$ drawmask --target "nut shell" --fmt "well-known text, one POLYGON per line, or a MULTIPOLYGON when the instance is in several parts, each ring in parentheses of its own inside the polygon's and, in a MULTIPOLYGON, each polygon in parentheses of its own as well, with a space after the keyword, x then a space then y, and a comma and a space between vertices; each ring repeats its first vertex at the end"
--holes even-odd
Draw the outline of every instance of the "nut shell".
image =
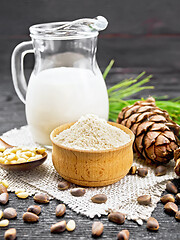
POLYGON ((16 229, 15 228, 12 228, 8 229, 6 232, 5 230, 4 239, 7 240, 15 240, 16 238, 16 229))
POLYGON ((17 217, 17 213, 15 209, 10 207, 11 208, 6 208, 3 213, 3 217, 7 219, 13 219, 17 217))
POLYGON ((114 213, 110 213, 108 216, 108 220, 117 224, 123 224, 125 221, 125 215, 119 212, 112 212, 114 213))
POLYGON ((107 200, 107 196, 104 194, 96 194, 98 195, 94 195, 91 199, 93 203, 102 204, 100 203, 105 203, 107 200))
POLYGON ((120 240, 128 240, 129 239, 129 235, 130 235, 128 230, 123 230, 119 232, 117 236, 117 239, 120 240))
POLYGON ((80 197, 84 195, 86 191, 86 189, 84 188, 75 188, 70 191, 70 192, 73 196, 78 197, 80 197))
POLYGON ((169 202, 165 204, 164 209, 165 212, 170 215, 175 215, 178 210, 178 208, 176 204, 172 202, 169 202))
POLYGON ((175 200, 174 196, 170 194, 165 194, 167 195, 162 196, 161 199, 160 199, 163 204, 166 204, 168 202, 175 202, 175 200))
POLYGON ((146 226, 148 230, 153 231, 157 231, 159 228, 159 224, 157 220, 155 218, 151 217, 150 217, 147 222, 147 225, 146 226))
POLYGON ((176 194, 177 194, 178 191, 176 186, 170 181, 168 181, 166 185, 166 190, 171 193, 176 194))
POLYGON ((49 198, 47 194, 43 193, 39 193, 35 194, 35 196, 33 198, 35 202, 40 203, 45 203, 43 204, 49 203, 49 198))
POLYGON ((28 207, 27 212, 30 212, 35 214, 38 215, 41 213, 41 207, 37 205, 32 205, 28 207))
POLYGON ((94 222, 92 225, 92 234, 94 237, 98 237, 102 235, 104 227, 104 225, 100 222, 96 221, 98 222, 94 222))
POLYGON ((137 199, 138 203, 141 205, 149 205, 151 202, 151 196, 149 195, 141 195, 143 196, 139 196, 137 199))
POLYGON ((167 167, 166 167, 162 165, 158 165, 160 166, 156 167, 155 171, 155 175, 158 176, 162 176, 166 174, 167 172, 167 167))
POLYGON ((60 222, 59 222, 55 224, 52 225, 50 231, 51 229, 51 233, 60 233, 65 231, 66 227, 66 221, 62 221, 60 222))
POLYGON ((37 222, 39 219, 39 218, 36 214, 29 212, 27 212, 23 214, 23 218, 24 222, 33 223, 37 222))
POLYGON ((60 217, 64 215, 66 211, 66 206, 63 204, 59 204, 58 206, 57 204, 56 211, 56 217, 60 217))

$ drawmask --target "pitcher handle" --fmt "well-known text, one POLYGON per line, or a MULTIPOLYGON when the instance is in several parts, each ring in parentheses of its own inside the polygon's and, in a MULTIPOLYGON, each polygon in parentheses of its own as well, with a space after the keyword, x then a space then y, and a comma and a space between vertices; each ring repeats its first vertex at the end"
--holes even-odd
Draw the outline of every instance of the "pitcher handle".
POLYGON ((11 68, 13 84, 17 94, 21 101, 25 104, 26 102, 25 97, 26 99, 27 83, 24 74, 24 56, 28 53, 34 53, 32 42, 33 41, 27 41, 21 43, 16 46, 12 54, 11 61, 11 68))

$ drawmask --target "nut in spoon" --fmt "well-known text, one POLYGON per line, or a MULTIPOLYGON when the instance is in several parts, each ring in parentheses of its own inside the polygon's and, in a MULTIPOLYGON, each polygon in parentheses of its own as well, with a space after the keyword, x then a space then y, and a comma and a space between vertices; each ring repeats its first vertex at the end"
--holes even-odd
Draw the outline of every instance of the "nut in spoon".
MULTIPOLYGON (((32 169, 42 164, 47 158, 47 154, 45 151, 42 155, 42 158, 32 161, 28 162, 21 163, 9 164, 0 163, 0 167, 5 169, 7 170, 20 171, 24 171, 32 169)), ((13 146, 7 143, 3 140, 0 137, 0 145, 1 147, 5 147, 6 149, 8 148, 12 148, 16 146, 13 146)))

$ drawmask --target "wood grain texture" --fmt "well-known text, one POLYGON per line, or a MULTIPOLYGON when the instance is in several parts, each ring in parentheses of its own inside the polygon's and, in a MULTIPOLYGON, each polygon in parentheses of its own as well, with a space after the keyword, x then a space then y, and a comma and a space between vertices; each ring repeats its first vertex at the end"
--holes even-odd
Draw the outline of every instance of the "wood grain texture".
MULTIPOLYGON (((164 213, 162 204, 158 203, 157 207, 154 212, 153 215, 158 221, 160 225, 160 230, 156 233, 148 232, 145 225, 139 226, 135 223, 131 221, 126 221, 124 225, 120 226, 112 223, 108 221, 106 216, 99 219, 97 217, 93 220, 75 213, 68 208, 67 209, 67 213, 63 219, 69 220, 73 218, 76 222, 77 227, 75 231, 71 233, 65 232, 59 235, 50 233, 50 226, 56 222, 62 220, 55 217, 55 209, 59 202, 56 200, 51 201, 49 205, 42 205, 42 212, 39 223, 31 224, 23 223, 22 218, 23 213, 25 212, 28 206, 34 204, 32 197, 30 197, 26 200, 19 199, 12 193, 10 196, 10 200, 7 206, 2 206, 0 206, 0 209, 4 209, 7 207, 13 207, 17 209, 18 215, 17 219, 10 221, 9 227, 16 227, 18 239, 26 240, 51 239, 92 239, 91 234, 91 229, 93 221, 102 221, 104 225, 104 232, 101 239, 115 239, 118 232, 123 229, 128 229, 132 240, 142 239, 147 240, 151 239, 168 240, 170 239, 179 240, 179 235, 180 223, 178 222, 172 217, 164 213)), ((24 109, 24 105, 20 101, 16 95, 11 80, 10 72, 4 73, 0 72, 0 134, 15 127, 19 127, 26 124, 24 109)), ((154 77, 153 84, 157 87, 151 92, 158 96, 163 95, 166 93, 171 97, 179 97, 180 87, 179 81, 180 77, 180 73, 176 72, 171 72, 171 70, 165 69, 147 69, 148 73, 153 73, 154 77)), ((136 69, 116 69, 116 71, 108 76, 107 81, 109 86, 127 77, 133 77, 143 70, 142 68, 136 69)), ((149 95, 149 92, 145 92, 134 95, 134 97, 144 97, 149 95)), ((3 239, 4 232, 7 228, 3 229, 0 229, 0 239, 3 239)), ((174 181, 180 192, 180 180, 174 181)))
POLYGON ((134 134, 127 128, 122 125, 115 123, 108 122, 111 125, 119 128, 125 132, 129 135, 131 140, 123 146, 113 149, 101 151, 99 150, 95 151, 89 150, 79 150, 75 149, 73 150, 66 147, 62 146, 56 142, 53 138, 61 132, 71 127, 75 123, 65 124, 57 128, 52 132, 51 136, 51 140, 53 144, 52 157, 53 164, 58 173, 65 179, 73 183, 83 186, 94 187, 101 186, 105 186, 116 182, 123 178, 128 172, 133 162, 133 151, 132 147, 134 139, 134 134), (119 169, 119 171, 116 170, 119 169))

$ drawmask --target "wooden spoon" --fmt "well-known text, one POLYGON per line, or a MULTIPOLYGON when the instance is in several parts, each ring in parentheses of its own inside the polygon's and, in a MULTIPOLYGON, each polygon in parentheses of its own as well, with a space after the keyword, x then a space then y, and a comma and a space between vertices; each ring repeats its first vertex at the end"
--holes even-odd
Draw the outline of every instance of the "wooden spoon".
MULTIPOLYGON (((39 159, 29 162, 13 164, 4 164, 0 163, 0 167, 5 169, 7 170, 20 171, 24 171, 32 169, 42 164, 47 158, 47 153, 45 152, 41 155, 43 155, 43 157, 39 159)), ((0 137, 0 146, 4 146, 6 148, 12 148, 15 147, 7 143, 3 140, 0 137)))

